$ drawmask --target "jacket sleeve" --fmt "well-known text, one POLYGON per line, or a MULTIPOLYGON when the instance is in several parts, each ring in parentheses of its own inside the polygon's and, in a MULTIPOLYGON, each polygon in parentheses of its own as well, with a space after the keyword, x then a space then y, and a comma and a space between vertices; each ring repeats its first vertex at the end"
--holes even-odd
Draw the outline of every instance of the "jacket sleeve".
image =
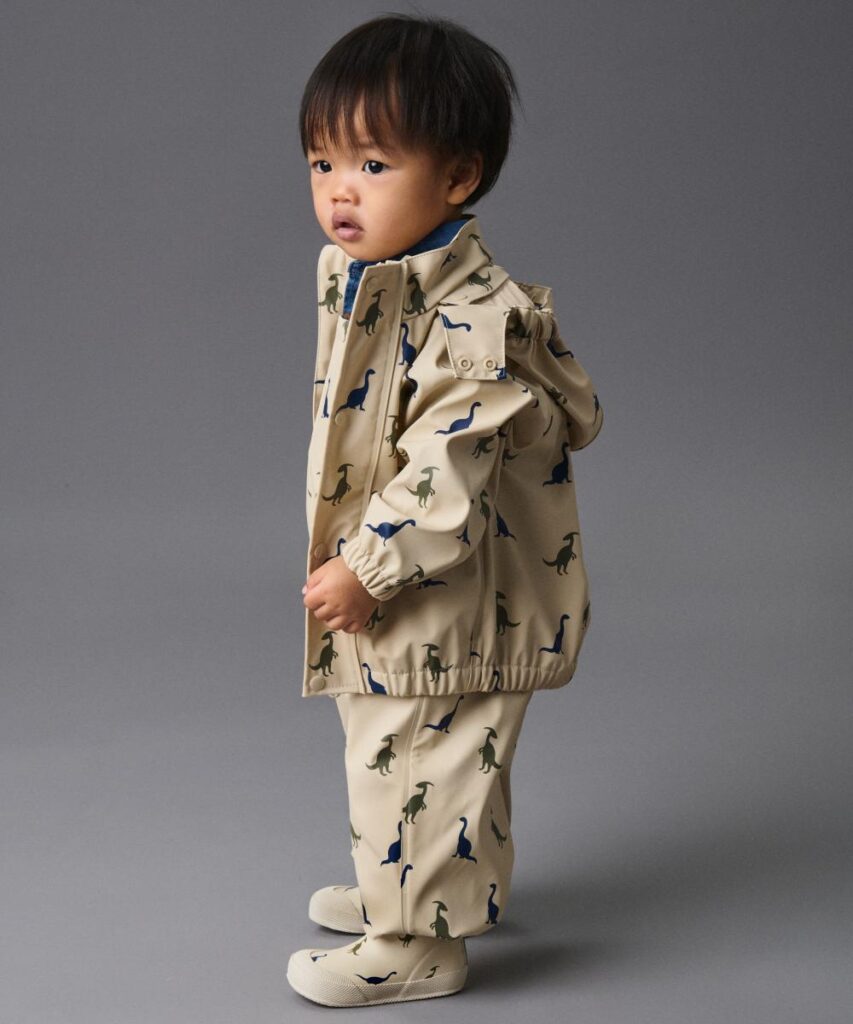
POLYGON ((408 406, 396 447, 407 460, 400 471, 379 491, 373 492, 356 535, 343 544, 341 553, 345 562, 375 599, 383 602, 395 596, 403 587, 437 575, 468 559, 482 538, 493 506, 490 497, 496 493, 504 442, 502 429, 517 412, 536 399, 528 390, 505 373, 504 350, 506 311, 493 309, 472 311, 472 307, 445 307, 460 312, 436 316, 409 373, 419 384, 408 406))

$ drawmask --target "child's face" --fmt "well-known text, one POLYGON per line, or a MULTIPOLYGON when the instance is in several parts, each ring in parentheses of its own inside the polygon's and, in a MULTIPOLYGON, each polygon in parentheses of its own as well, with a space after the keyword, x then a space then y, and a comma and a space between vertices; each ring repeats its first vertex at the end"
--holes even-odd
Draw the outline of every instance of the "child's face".
POLYGON ((443 222, 459 216, 460 204, 476 186, 476 179, 470 178, 463 184, 454 176, 452 162, 440 160, 430 153, 399 148, 385 152, 368 139, 363 124, 359 122, 361 146, 352 153, 323 144, 309 150, 308 158, 311 169, 311 185, 316 216, 326 236, 353 258, 370 261, 384 260, 406 250, 443 222), (339 226, 338 220, 347 220, 354 226, 349 228, 339 226))

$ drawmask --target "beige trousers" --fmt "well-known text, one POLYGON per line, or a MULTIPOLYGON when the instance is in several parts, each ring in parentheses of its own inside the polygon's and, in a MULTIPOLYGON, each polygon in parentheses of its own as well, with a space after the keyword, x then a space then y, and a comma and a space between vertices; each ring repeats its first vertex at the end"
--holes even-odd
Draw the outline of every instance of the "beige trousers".
POLYGON ((507 908, 514 854, 511 830, 510 770, 518 735, 532 692, 490 692, 402 697, 368 694, 333 694, 346 736, 345 760, 353 856, 367 935, 416 935, 446 938, 477 935, 493 927, 507 908))

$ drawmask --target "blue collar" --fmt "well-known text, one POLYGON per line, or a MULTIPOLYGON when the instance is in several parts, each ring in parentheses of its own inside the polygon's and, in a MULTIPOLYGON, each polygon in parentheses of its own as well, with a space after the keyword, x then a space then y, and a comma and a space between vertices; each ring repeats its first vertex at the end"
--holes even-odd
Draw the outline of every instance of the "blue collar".
MULTIPOLYGON (((465 223, 475 215, 467 214, 459 218, 440 224, 420 240, 404 251, 389 258, 393 260, 398 260, 407 255, 414 255, 446 245, 458 232, 465 223)), ((374 265, 380 261, 368 261, 353 259, 350 263, 348 269, 348 279, 345 292, 343 314, 347 314, 351 312, 357 290, 364 270, 367 266, 374 265)))

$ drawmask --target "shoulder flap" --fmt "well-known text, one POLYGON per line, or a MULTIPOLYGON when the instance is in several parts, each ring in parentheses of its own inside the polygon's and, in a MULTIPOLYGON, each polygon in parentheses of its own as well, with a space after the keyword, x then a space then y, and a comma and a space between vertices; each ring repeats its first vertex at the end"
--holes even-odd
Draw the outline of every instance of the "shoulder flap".
POLYGON ((448 356, 456 378, 500 380, 506 378, 505 345, 509 308, 491 305, 467 304, 463 305, 439 304, 438 312, 444 331, 448 356))

